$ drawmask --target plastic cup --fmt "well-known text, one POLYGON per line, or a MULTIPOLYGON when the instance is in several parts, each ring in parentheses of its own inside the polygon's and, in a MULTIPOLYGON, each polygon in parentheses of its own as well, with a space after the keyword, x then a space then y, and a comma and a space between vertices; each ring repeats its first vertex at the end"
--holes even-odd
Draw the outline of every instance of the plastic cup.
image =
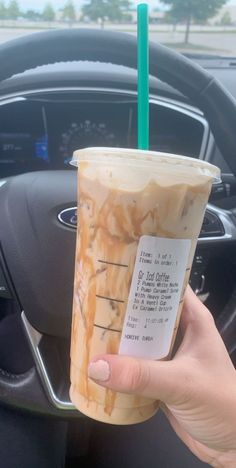
POLYGON ((74 152, 72 164, 78 166, 78 219, 71 346, 71 381, 70 396, 72 401, 81 412, 97 420, 114 424, 133 424, 149 419, 158 410, 158 401, 114 392, 98 385, 87 377, 88 364, 97 355, 105 353, 117 353, 152 359, 165 359, 170 356, 178 326, 185 289, 189 279, 193 258, 207 203, 213 182, 220 179, 220 169, 206 162, 181 156, 146 151, 112 148, 90 148, 74 152))

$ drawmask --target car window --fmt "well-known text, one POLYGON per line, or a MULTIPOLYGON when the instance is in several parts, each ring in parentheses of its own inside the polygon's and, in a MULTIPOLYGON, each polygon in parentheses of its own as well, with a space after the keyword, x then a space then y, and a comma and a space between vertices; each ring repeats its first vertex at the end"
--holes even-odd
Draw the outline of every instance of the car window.
MULTIPOLYGON (((213 60, 216 56, 225 57, 236 57, 236 0, 158 0, 149 0, 150 39, 165 44, 174 49, 193 57, 199 55, 205 59, 213 60)), ((127 32, 131 34, 136 34, 136 6, 134 1, 126 0, 53 0, 49 1, 41 0, 0 0, 0 43, 27 34, 43 30, 68 27, 72 28, 83 27, 101 28, 127 32)))

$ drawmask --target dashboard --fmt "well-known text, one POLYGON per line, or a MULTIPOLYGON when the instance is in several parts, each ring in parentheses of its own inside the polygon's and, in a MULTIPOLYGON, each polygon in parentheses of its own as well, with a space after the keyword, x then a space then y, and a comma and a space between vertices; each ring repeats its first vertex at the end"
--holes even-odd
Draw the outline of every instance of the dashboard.
MULTIPOLYGON (((69 164, 74 150, 85 147, 99 146, 122 147, 135 148, 137 143, 137 104, 135 96, 109 92, 101 93, 91 91, 84 93, 68 91, 61 93, 45 93, 32 96, 20 96, 0 105, 0 176, 4 177, 35 170, 72 168, 69 164)), ((200 112, 189 106, 179 105, 172 100, 156 99, 151 99, 150 106, 150 149, 191 156, 195 158, 204 157, 209 136, 209 128, 207 123, 200 112)))

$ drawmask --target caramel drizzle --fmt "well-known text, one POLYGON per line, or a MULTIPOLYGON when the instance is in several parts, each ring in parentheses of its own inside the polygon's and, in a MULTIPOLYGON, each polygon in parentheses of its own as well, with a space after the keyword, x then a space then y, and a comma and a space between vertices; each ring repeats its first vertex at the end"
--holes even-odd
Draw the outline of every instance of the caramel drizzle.
MULTIPOLYGON (((118 263, 122 257, 122 251, 131 243, 138 244, 139 237, 144 234, 173 238, 173 233, 161 228, 160 213, 158 205, 147 211, 144 216, 139 216, 140 209, 135 200, 125 209, 117 194, 117 190, 106 189, 107 195, 101 207, 89 192, 93 185, 92 180, 83 187, 82 173, 80 179, 80 205, 79 210, 80 228, 78 241, 79 245, 77 263, 80 263, 83 270, 81 274, 77 272, 76 279, 77 288, 79 292, 79 309, 84 328, 84 341, 81 374, 79 385, 79 392, 85 396, 89 402, 92 398, 92 389, 87 377, 87 371, 90 355, 90 346, 93 334, 97 300, 102 297, 97 290, 97 276, 105 271, 106 267, 95 270, 91 252, 93 244, 98 235, 101 246, 101 253, 108 250, 110 251, 109 259, 96 259, 101 263, 114 266, 127 267, 124 281, 127 286, 131 284, 134 259, 130 264, 118 263), (89 224, 85 215, 86 207, 91 209, 91 218, 95 218, 95 224, 89 224), (81 292, 84 278, 80 275, 85 275, 87 290, 84 296, 81 292), (145 232, 141 231, 146 221, 149 229, 145 228, 145 232)), ((122 329, 124 317, 123 308, 128 297, 123 297, 119 302, 117 298, 109 298, 111 306, 117 308, 116 315, 107 328, 102 332, 101 340, 108 331, 120 331, 113 328, 117 326, 117 318, 119 323, 119 329, 122 329)), ((178 206, 182 216, 185 216, 191 203, 191 198, 185 195, 192 193, 192 197, 199 195, 199 186, 189 188, 186 184, 186 190, 183 191, 182 208, 178 206)), ((111 415, 115 405, 116 393, 106 388, 105 393, 105 404, 104 409, 107 414, 111 415)), ((106 353, 118 353, 120 334, 112 333, 108 339, 106 353)), ((73 314, 73 333, 77 334, 79 320, 73 314)), ((115 278, 110 278, 110 284, 115 283, 115 278)), ((169 210, 166 205, 166 217, 169 210)), ((200 193, 205 194, 206 189, 200 193)))

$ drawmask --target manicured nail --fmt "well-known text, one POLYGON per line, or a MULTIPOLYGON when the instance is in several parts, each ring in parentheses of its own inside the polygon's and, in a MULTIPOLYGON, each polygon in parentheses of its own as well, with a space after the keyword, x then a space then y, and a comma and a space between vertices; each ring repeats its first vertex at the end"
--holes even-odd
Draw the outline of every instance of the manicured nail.
POLYGON ((88 369, 88 377, 94 380, 104 382, 108 381, 110 377, 110 368, 108 362, 103 360, 97 360, 99 361, 92 362, 89 364, 88 369))

